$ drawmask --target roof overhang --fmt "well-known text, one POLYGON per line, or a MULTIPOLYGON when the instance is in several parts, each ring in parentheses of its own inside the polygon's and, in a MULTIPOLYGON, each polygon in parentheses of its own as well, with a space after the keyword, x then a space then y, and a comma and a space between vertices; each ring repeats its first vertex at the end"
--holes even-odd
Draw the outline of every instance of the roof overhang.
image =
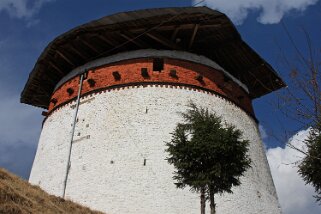
POLYGON ((119 13, 96 20, 72 29, 58 37, 47 46, 38 59, 21 94, 21 102, 43 108, 47 108, 50 101, 50 97, 57 83, 72 70, 93 60, 104 57, 113 55, 120 52, 144 49, 175 50, 185 51, 205 56, 218 64, 248 87, 250 95, 253 99, 274 91, 286 85, 270 65, 245 43, 228 17, 222 13, 205 7, 186 7, 184 8, 169 8, 151 9, 119 13))

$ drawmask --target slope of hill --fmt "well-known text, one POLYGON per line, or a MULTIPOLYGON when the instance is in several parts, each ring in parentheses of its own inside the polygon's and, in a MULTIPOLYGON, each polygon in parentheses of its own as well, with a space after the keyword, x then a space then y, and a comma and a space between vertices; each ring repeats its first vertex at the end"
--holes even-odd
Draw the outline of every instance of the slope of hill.
POLYGON ((18 177, 10 173, 5 170, 0 168, 0 214, 4 213, 9 214, 46 213, 59 213, 63 214, 67 213, 80 214, 101 214, 101 212, 93 211, 88 208, 82 206, 75 203, 74 202, 50 195, 38 187, 32 185, 18 177))

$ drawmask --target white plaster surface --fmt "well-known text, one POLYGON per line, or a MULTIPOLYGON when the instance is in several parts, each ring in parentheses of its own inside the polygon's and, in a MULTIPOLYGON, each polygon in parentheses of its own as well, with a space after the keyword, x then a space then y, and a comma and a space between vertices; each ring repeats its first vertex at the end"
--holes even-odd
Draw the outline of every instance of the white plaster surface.
MULTIPOLYGON (((177 123, 182 120, 178 112, 184 112, 190 100, 199 105, 210 109, 244 132, 244 138, 251 141, 250 150, 250 156, 252 160, 252 168, 248 170, 242 180, 241 186, 234 188, 234 194, 225 194, 221 196, 216 196, 217 214, 280 214, 275 188, 271 176, 256 122, 240 109, 233 104, 213 94, 185 89, 155 86, 127 88, 105 92, 81 99, 71 158, 71 166, 66 191, 66 197, 87 206, 111 214, 195 214, 200 212, 200 202, 198 194, 190 192, 188 188, 183 190, 176 188, 172 179, 174 168, 166 162, 165 142, 170 140, 172 131, 177 123)), ((39 185, 45 190, 58 196, 62 195, 63 182, 68 154, 67 147, 70 137, 72 118, 75 109, 71 108, 76 102, 73 102, 56 111, 48 118, 44 124, 30 178, 31 183, 39 185)))

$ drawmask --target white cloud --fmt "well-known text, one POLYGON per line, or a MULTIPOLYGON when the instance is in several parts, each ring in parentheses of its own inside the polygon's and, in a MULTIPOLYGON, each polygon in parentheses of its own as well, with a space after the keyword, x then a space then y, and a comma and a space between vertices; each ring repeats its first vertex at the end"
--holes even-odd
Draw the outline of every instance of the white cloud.
MULTIPOLYGON (((297 11, 301 12, 305 11, 307 7, 316 4, 319 0, 235 0, 231 1, 225 0, 205 0, 205 4, 210 7, 218 10, 225 13, 237 24, 241 24, 251 11, 255 11, 259 13, 257 20, 263 24, 270 24, 279 23, 284 15, 293 11, 297 11)), ((194 0, 194 2, 198 2, 198 0, 194 0)))
POLYGON ((11 17, 20 18, 30 18, 39 11, 39 10, 43 5, 43 4, 51 1, 53 0, 1 0, 0 3, 0 12, 4 11, 8 13, 11 17))
MULTIPOLYGON (((301 153, 289 147, 282 148, 278 147, 276 148, 272 148, 267 151, 267 157, 270 165, 271 171, 273 178, 277 191, 279 198, 280 203, 284 214, 300 214, 305 213, 314 214, 321 213, 321 206, 319 206, 315 203, 315 199, 311 196, 315 195, 313 187, 306 185, 300 176, 298 175, 297 170, 298 170, 297 165, 304 155, 301 153)), ((306 147, 303 141, 307 137, 309 133, 309 129, 298 132, 288 141, 294 146, 306 152, 306 147)))

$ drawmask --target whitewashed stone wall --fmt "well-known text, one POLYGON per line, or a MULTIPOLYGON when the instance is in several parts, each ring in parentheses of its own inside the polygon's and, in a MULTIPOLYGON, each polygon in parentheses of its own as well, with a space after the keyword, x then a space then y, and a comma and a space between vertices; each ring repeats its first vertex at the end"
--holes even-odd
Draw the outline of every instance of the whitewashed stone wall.
MULTIPOLYGON (((66 192, 67 197, 86 206, 112 214, 190 214, 199 213, 199 195, 186 190, 176 189, 172 176, 174 168, 166 162, 165 142, 170 140, 170 134, 181 117, 178 113, 185 111, 187 105, 190 100, 200 106, 207 107, 244 132, 244 138, 251 141, 250 150, 250 155, 253 162, 242 181, 242 185, 234 189, 234 194, 225 194, 217 198, 218 214, 275 214, 280 213, 276 194, 256 122, 240 109, 231 103, 215 95, 191 90, 166 87, 147 86, 143 87, 126 88, 109 92, 105 92, 81 99, 71 159, 71 167, 66 192)), ((30 178, 30 183, 37 184, 50 193, 61 197, 68 153, 67 147, 70 136, 74 102, 51 114, 44 124, 30 178)))

